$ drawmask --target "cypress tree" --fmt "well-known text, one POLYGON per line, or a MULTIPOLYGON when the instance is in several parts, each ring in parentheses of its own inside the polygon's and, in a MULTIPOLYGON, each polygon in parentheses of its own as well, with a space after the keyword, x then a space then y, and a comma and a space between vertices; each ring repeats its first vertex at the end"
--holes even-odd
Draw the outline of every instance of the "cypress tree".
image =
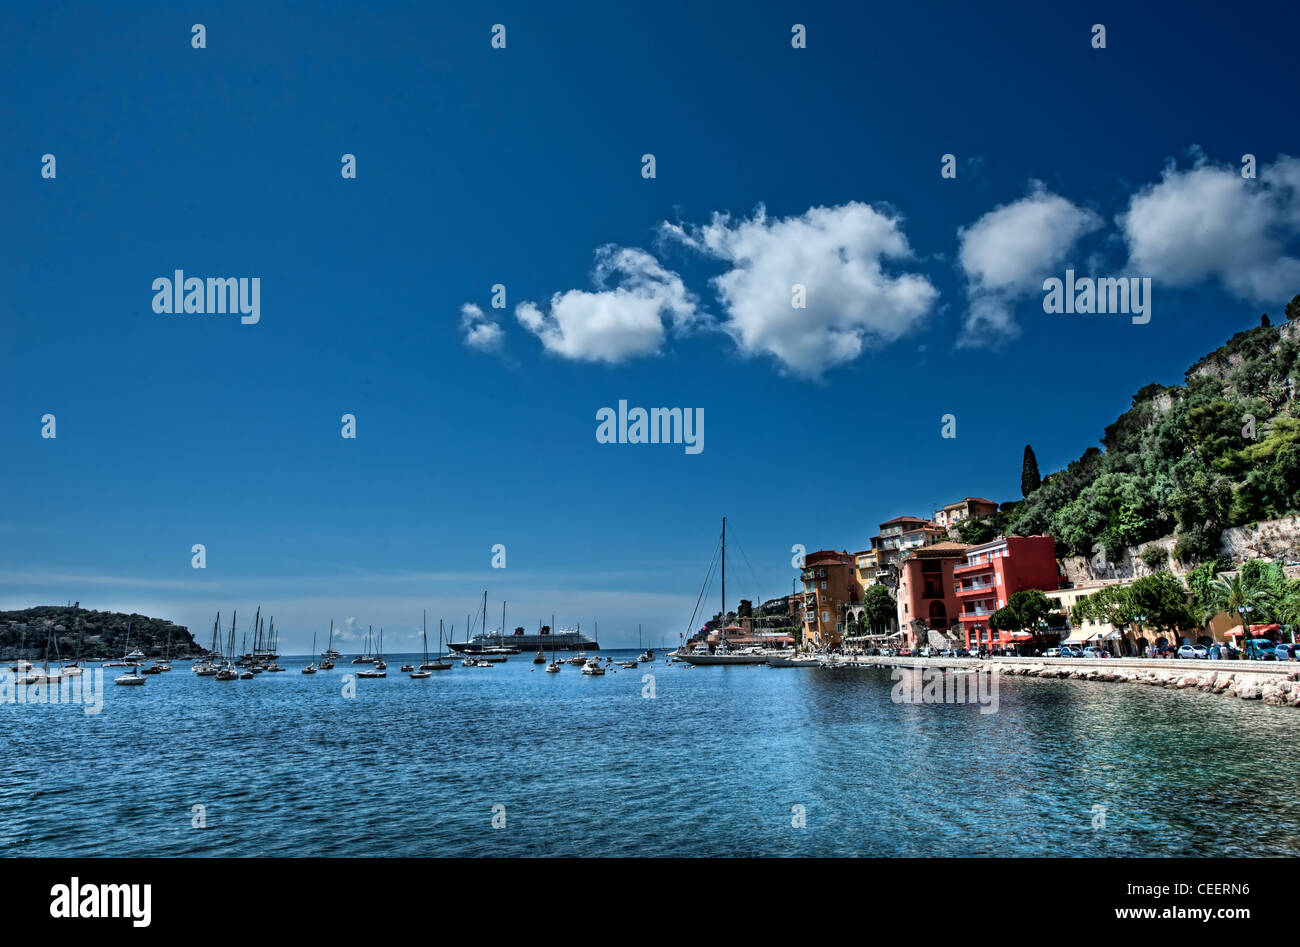
POLYGON ((1027 444, 1024 449, 1021 484, 1023 496, 1027 498, 1041 486, 1041 479, 1035 455, 1031 446, 1027 444))

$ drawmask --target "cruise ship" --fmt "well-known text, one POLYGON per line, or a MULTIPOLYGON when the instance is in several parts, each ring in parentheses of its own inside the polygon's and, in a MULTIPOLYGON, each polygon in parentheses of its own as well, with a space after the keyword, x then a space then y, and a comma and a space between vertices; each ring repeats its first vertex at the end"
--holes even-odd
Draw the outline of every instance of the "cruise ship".
POLYGON ((511 635, 505 636, 496 630, 475 635, 467 642, 451 642, 448 647, 459 653, 476 654, 515 654, 537 651, 599 651, 599 643, 592 638, 574 629, 561 629, 553 635, 548 626, 543 626, 539 634, 526 634, 524 627, 516 627, 511 635))

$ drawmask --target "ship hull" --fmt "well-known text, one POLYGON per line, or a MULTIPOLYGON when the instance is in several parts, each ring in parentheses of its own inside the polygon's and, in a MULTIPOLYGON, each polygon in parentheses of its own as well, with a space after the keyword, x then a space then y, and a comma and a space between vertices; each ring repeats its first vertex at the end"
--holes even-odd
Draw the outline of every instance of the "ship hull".
POLYGON ((462 654, 501 653, 500 649, 510 649, 510 653, 565 651, 599 651, 600 647, 598 643, 585 636, 516 635, 503 638, 496 638, 449 643, 447 647, 456 652, 462 654))
POLYGON ((747 665, 766 664, 769 656, 762 654, 687 654, 678 656, 678 659, 694 665, 747 665))

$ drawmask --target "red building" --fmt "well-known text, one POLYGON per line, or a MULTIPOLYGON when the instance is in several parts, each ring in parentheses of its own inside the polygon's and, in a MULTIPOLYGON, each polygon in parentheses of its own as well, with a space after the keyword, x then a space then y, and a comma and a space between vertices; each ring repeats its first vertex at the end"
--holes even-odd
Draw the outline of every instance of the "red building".
POLYGON ((1025 589, 1039 589, 1045 592, 1056 591, 1060 586, 1053 538, 1049 536, 1010 536, 968 548, 964 561, 953 570, 955 596, 960 604, 959 618, 966 647, 973 649, 1005 648, 1016 644, 1013 633, 988 629, 988 616, 1005 605, 1012 595, 1025 589))
POLYGON ((898 564, 899 576, 897 600, 899 628, 904 632, 904 643, 911 648, 931 644, 928 631, 939 631, 955 647, 964 645, 964 638, 960 636, 958 618, 961 607, 955 591, 954 569, 964 562, 968 545, 956 542, 940 542, 909 550, 898 564))

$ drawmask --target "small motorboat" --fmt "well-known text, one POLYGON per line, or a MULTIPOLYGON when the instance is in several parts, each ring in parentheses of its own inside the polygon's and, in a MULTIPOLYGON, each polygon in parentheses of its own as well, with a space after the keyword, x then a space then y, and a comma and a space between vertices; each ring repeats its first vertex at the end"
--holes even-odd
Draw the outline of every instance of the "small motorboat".
POLYGON ((546 673, 557 673, 563 668, 563 662, 558 661, 554 661, 546 667, 546 673))
POLYGON ((414 679, 424 679, 430 677, 433 671, 425 670, 416 671, 412 670, 409 676, 414 679))
POLYGON ((638 662, 635 660, 630 660, 632 661, 619 662, 619 667, 625 669, 634 669, 638 667, 638 662))
POLYGON ((240 673, 239 678, 242 680, 250 680, 254 679, 254 675, 250 670, 245 670, 240 673))
POLYGON ((154 665, 147 667, 141 669, 140 673, 152 675, 161 673, 162 669, 155 663, 154 665))
POLYGON ((403 664, 400 668, 400 672, 413 672, 415 669, 414 665, 410 664, 403 664))
POLYGON ((381 670, 377 668, 372 668, 367 670, 358 671, 356 675, 359 678, 386 678, 386 670, 381 670))
POLYGON ((221 681, 238 680, 240 675, 231 665, 227 664, 216 673, 215 679, 221 681))
POLYGON ((301 670, 301 674, 313 674, 317 673, 317 668, 313 664, 309 664, 301 670))
POLYGON ((606 674, 605 668, 597 661, 586 663, 582 668, 582 674, 590 676, 597 676, 606 674))
POLYGON ((534 658, 532 663, 537 664, 543 664, 547 663, 545 655, 543 651, 539 650, 536 654, 534 658))

